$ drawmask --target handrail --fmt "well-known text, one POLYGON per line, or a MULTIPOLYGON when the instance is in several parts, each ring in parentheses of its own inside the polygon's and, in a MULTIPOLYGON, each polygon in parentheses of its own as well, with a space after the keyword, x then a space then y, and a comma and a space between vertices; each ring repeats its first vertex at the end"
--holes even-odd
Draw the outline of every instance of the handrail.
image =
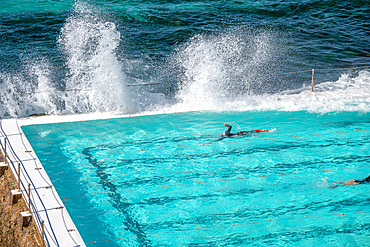
MULTIPOLYGON (((42 235, 40 231, 40 223, 42 222, 41 219, 40 215, 38 214, 38 210, 32 200, 31 201, 31 205, 33 209, 33 213, 30 207, 29 209, 31 214, 32 212, 37 218, 35 222, 37 223, 36 226, 37 231, 40 237, 45 237, 45 238, 49 247, 50 245, 47 235, 43 236, 42 235)), ((28 198, 29 200, 29 195, 25 194, 26 189, 22 180, 20 178, 20 186, 19 190, 24 198, 28 198), (21 188, 22 186, 22 190, 21 188)), ((12 165, 14 171, 17 171, 14 163, 12 159, 9 158, 10 164, 8 161, 8 165, 12 165)), ((1 142, 0 141, 0 146, 3 151, 4 153, 5 151, 5 150, 1 142)), ((23 173, 23 171, 22 170, 23 177, 25 177, 23 173)), ((34 190, 36 191, 37 194, 37 192, 34 186, 34 190)), ((22 162, 16 162, 20 164, 22 162)), ((9 143, 8 146, 10 147, 9 143)), ((6 141, 9 142, 9 141, 10 140, 6 141)), ((13 154, 14 156, 14 153, 13 154)))
MULTIPOLYGON (((30 182, 30 184, 32 184, 33 189, 40 201, 44 210, 46 217, 54 238, 53 241, 57 244, 55 245, 59 246, 59 244, 54 232, 54 230, 51 224, 48 213, 44 204, 33 182, 24 166, 24 165, 21 160, 17 155, 14 150, 5 132, 0 123, 0 128, 7 143, 7 144, 10 148, 12 154, 14 158, 18 159, 17 163, 22 166, 23 169, 22 174, 26 181, 30 182)), ((35 205, 31 199, 31 204, 34 210, 33 214, 35 214, 37 218, 36 222, 40 225, 44 224, 43 223, 37 209, 35 205)), ((26 191, 26 187, 21 179, 20 180, 20 185, 24 188, 21 191, 24 198, 28 198, 29 200, 29 195, 25 195, 24 192, 26 191)), ((46 239, 48 247, 50 244, 48 237, 44 232, 43 237, 40 232, 39 225, 37 228, 39 235, 46 239)), ((8 159, 12 165, 14 171, 16 171, 16 168, 12 159, 8 159)), ((1 148, 5 153, 5 149, 3 146, 1 142, 0 143, 1 148)))

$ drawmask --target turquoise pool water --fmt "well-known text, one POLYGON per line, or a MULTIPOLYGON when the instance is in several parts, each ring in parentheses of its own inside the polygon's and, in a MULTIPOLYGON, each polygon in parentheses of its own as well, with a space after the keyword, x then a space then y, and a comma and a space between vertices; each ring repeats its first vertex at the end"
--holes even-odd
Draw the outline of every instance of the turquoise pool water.
POLYGON ((370 119, 368 113, 346 112, 320 114, 303 112, 251 111, 247 112, 197 112, 143 116, 104 120, 24 126, 23 130, 48 173, 84 240, 88 246, 312 246, 366 246, 370 235, 370 200, 368 196, 369 185, 348 186, 331 189, 332 183, 368 177, 370 170, 370 119), (218 135, 225 131, 224 122, 233 125, 233 132, 264 128, 277 130, 269 133, 255 133, 245 137, 228 138, 218 141, 218 135))

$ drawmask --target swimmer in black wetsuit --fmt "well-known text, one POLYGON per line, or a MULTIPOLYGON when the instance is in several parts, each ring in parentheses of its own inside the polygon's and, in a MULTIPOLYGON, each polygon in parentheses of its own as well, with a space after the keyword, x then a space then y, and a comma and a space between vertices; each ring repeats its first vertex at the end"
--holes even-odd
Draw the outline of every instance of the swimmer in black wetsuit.
POLYGON ((370 174, 369 176, 362 180, 354 180, 355 183, 360 184, 370 183, 370 174))
POLYGON ((352 185, 356 185, 370 183, 370 174, 369 176, 362 180, 350 180, 346 182, 342 183, 344 182, 339 182, 339 184, 331 187, 329 187, 333 189, 340 186, 352 185))
POLYGON ((243 131, 235 133, 230 133, 232 126, 228 125, 229 124, 224 124, 224 126, 228 127, 228 131, 227 129, 223 134, 218 135, 220 136, 220 139, 213 141, 210 142, 214 142, 219 141, 227 137, 231 137, 242 136, 251 133, 266 132, 270 132, 270 130, 266 129, 261 130, 243 131))
POLYGON ((230 133, 232 126, 228 125, 229 124, 224 124, 224 126, 228 127, 228 130, 226 131, 222 134, 220 136, 226 137, 239 136, 245 135, 251 133, 265 132, 269 132, 269 130, 267 129, 260 130, 244 131, 239 132, 235 133, 230 133))

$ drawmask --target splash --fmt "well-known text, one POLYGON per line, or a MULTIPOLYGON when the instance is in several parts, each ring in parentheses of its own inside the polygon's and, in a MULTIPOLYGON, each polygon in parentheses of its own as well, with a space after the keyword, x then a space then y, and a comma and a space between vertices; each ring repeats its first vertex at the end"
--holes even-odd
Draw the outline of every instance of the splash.
POLYGON ((182 90, 178 91, 176 104, 161 108, 165 112, 202 111, 200 110, 217 111, 299 111, 320 112, 353 111, 368 112, 370 108, 370 72, 364 71, 341 74, 338 80, 320 82, 315 87, 315 91, 311 93, 311 88, 307 86, 305 82, 311 81, 311 72, 305 74, 287 73, 286 63, 280 63, 284 57, 285 48, 279 45, 279 34, 267 30, 263 31, 246 30, 226 31, 215 35, 199 35, 191 39, 184 45, 179 47, 174 60, 184 82, 182 90))
POLYGON ((120 43, 120 33, 117 31, 114 23, 104 21, 100 16, 99 11, 84 3, 77 3, 73 15, 67 19, 66 23, 62 29, 61 34, 58 41, 64 50, 67 57, 66 67, 70 70, 66 80, 66 89, 79 89, 80 91, 71 93, 72 97, 67 93, 64 99, 65 103, 65 112, 83 113, 101 111, 118 111, 125 112, 132 111, 133 107, 129 99, 129 94, 126 85, 126 78, 123 72, 115 52, 120 43))
POLYGON ((37 61, 23 68, 24 73, 10 74, 4 73, 0 74, 0 80, 2 88, 0 92, 0 108, 1 118, 6 118, 24 116, 36 113, 47 113, 52 114, 57 112, 54 95, 55 91, 49 79, 50 73, 50 69, 46 61, 40 60, 42 61, 37 61), (36 91, 40 93, 35 94, 36 91))
POLYGON ((282 92, 273 94, 267 94, 244 96, 245 95, 231 97, 219 104, 200 104, 196 105, 183 102, 174 105, 166 109, 167 112, 196 111, 204 110, 213 111, 304 111, 320 113, 347 111, 370 112, 370 71, 361 71, 353 75, 346 73, 341 75, 339 79, 335 81, 329 81, 316 85, 313 93, 310 86, 304 86, 296 90, 286 90, 282 92))
POLYGON ((314 92, 311 92, 310 87, 302 88, 301 92, 293 91, 293 92, 289 90, 276 95, 272 95, 270 98, 274 104, 265 108, 275 110, 293 111, 304 110, 311 112, 319 112, 323 113, 327 112, 344 111, 349 111, 370 112, 370 71, 361 71, 356 75, 352 76, 348 73, 342 74, 337 81, 329 81, 316 85, 314 92))
MULTIPOLYGON (((178 96, 179 101, 186 105, 211 107, 217 105, 221 105, 239 96, 244 96, 248 94, 248 78, 253 77, 267 66, 272 64, 274 60, 273 54, 274 48, 271 41, 273 34, 269 32, 260 32, 240 30, 222 33, 216 36, 199 35, 190 40, 184 47, 181 47, 177 55, 177 64, 182 68, 184 79, 187 82, 178 96)), ((255 85, 255 91, 257 91, 259 86, 255 85)))
POLYGON ((65 56, 65 63, 62 69, 53 65, 45 58, 32 59, 28 57, 22 62, 26 65, 21 66, 20 72, 12 73, 0 73, 0 118, 23 117, 33 114, 66 114, 100 112, 111 112, 126 113, 134 111, 135 107, 131 100, 129 89, 126 85, 126 78, 121 64, 118 60, 116 52, 120 42, 120 34, 117 30, 115 24, 104 20, 100 11, 82 2, 77 2, 73 13, 66 21, 59 36, 58 43, 65 56), (59 75, 55 79, 55 74, 59 75))

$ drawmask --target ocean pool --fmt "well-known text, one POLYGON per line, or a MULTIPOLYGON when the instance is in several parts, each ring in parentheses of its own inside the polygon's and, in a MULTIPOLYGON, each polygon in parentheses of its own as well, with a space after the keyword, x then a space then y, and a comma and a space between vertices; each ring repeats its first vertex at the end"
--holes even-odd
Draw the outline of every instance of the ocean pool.
POLYGON ((213 112, 204 111, 117 118, 113 119, 23 126, 23 130, 52 181, 85 242, 89 246, 329 246, 365 246, 370 235, 368 185, 348 186, 331 189, 332 183, 363 178, 369 176, 370 124, 369 114, 359 112, 311 113, 303 111, 287 112, 281 111, 213 112), (269 133, 254 133, 250 135, 219 140, 219 135, 226 130, 224 123, 233 125, 232 132, 257 129, 277 129, 269 133))

